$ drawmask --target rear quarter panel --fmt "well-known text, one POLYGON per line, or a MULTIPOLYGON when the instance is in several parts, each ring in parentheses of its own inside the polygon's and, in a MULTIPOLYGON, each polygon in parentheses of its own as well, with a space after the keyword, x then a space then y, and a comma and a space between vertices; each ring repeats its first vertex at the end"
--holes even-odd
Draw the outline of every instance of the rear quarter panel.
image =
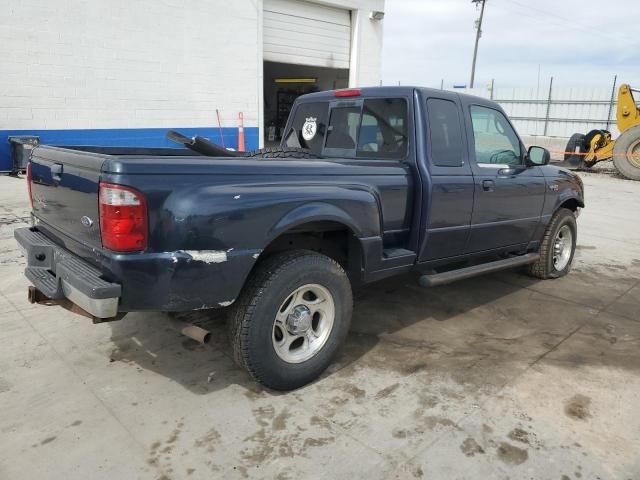
POLYGON ((149 211, 150 249, 143 254, 107 255, 102 263, 114 279, 124 279, 123 310, 181 310, 229 305, 236 299, 249 273, 268 244, 287 230, 308 222, 330 220, 344 224, 359 238, 382 238, 384 232, 406 228, 411 221, 412 185, 410 171, 399 162, 378 162, 374 165, 359 161, 347 162, 219 160, 191 165, 182 165, 181 173, 173 171, 175 166, 156 166, 152 169, 132 164, 111 165, 112 171, 103 176, 104 181, 132 186, 146 195, 149 211), (165 296, 166 302, 158 306, 158 295, 165 296), (158 174, 144 174, 139 170, 154 171, 158 174))

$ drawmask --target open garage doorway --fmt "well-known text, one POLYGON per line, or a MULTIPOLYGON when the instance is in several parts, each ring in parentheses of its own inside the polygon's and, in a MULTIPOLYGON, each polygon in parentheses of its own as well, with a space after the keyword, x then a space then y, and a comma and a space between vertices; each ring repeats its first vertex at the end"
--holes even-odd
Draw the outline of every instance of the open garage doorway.
POLYGON ((332 68, 269 62, 264 62, 264 119, 265 131, 264 146, 273 146, 279 143, 291 108, 296 98, 301 95, 318 91, 344 88, 348 87, 349 70, 332 68))

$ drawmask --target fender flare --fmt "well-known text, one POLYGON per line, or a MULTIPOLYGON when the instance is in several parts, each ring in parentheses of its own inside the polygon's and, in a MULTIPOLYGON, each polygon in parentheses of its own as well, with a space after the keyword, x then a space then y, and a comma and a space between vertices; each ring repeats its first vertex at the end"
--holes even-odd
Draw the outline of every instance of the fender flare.
POLYGON ((568 201, 574 200, 579 208, 584 208, 585 205, 583 200, 572 190, 568 190, 570 191, 565 191, 561 193, 557 198, 553 210, 553 215, 560 209, 562 205, 568 201))
POLYGON ((344 225, 357 237, 376 235, 380 235, 379 224, 379 215, 376 211, 376 220, 375 231, 372 225, 358 225, 351 216, 345 210, 331 203, 314 201, 300 205, 289 211, 276 223, 268 233, 267 238, 267 245, 284 233, 298 226, 319 221, 332 221, 344 225))

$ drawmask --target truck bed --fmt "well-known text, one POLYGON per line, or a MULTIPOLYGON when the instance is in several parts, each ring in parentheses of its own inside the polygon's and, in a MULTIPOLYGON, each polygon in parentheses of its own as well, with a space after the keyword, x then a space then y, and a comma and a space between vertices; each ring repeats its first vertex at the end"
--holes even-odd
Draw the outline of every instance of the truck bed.
POLYGON ((120 311, 151 310, 174 311, 225 306, 234 301, 262 250, 282 231, 301 221, 319 221, 324 229, 333 222, 347 222, 356 236, 375 239, 376 259, 382 259, 381 222, 399 238, 407 231, 412 201, 411 174, 407 166, 394 161, 377 160, 372 162, 319 159, 288 159, 203 156, 188 150, 103 147, 79 147, 67 148, 40 146, 33 151, 31 165, 34 228, 55 243, 91 266, 100 270, 105 281, 123 285, 119 306, 120 311), (132 188, 145 197, 148 219, 148 243, 141 252, 115 252, 103 247, 98 196, 101 184, 114 184, 132 188))

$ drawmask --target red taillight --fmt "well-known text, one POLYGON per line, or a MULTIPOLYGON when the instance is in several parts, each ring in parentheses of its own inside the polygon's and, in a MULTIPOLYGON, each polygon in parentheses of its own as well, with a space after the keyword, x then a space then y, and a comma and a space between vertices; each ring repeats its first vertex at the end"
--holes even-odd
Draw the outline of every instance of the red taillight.
POLYGON ((340 90, 336 90, 333 95, 336 97, 351 97, 360 96, 361 94, 361 90, 359 89, 344 89, 340 90))
POLYGON ((33 210, 34 204, 33 206, 32 185, 32 168, 31 161, 29 161, 27 165, 27 184, 29 200, 31 210, 33 210))
POLYGON ((144 196, 138 191, 130 187, 106 183, 100 183, 99 194, 100 226, 103 247, 118 252, 140 251, 146 249, 148 238, 148 231, 147 208, 144 196))

